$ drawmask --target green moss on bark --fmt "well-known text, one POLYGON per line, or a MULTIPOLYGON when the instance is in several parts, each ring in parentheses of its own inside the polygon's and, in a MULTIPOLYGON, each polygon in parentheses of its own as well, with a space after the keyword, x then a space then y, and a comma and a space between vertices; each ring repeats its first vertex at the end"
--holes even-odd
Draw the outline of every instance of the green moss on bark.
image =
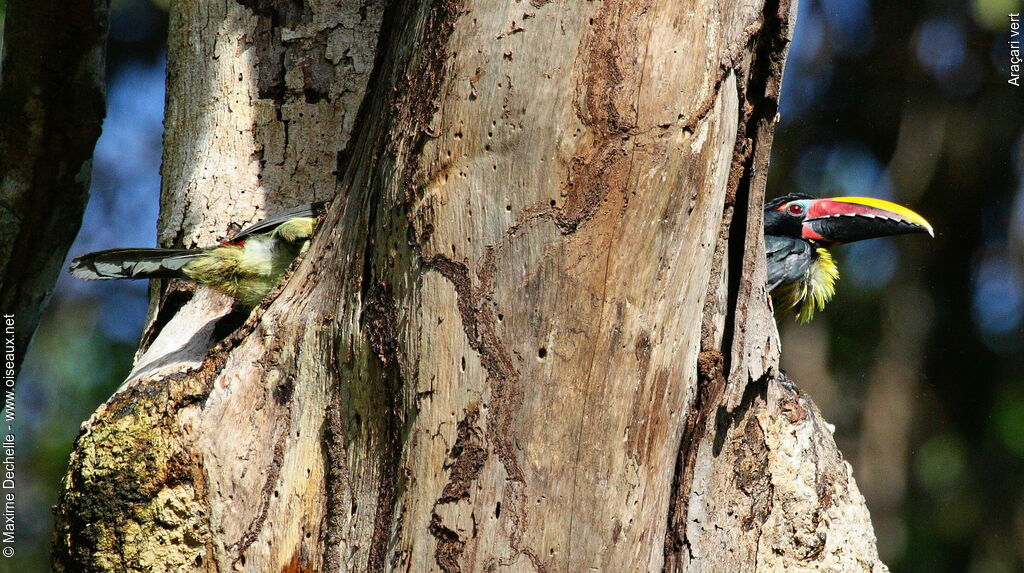
POLYGON ((104 571, 147 572, 197 570, 216 570, 215 564, 207 562, 209 543, 209 513, 204 500, 205 482, 197 469, 202 467, 183 441, 169 408, 174 401, 167 396, 166 386, 154 395, 144 388, 132 389, 116 397, 90 419, 76 443, 57 508, 53 563, 55 571, 104 571))

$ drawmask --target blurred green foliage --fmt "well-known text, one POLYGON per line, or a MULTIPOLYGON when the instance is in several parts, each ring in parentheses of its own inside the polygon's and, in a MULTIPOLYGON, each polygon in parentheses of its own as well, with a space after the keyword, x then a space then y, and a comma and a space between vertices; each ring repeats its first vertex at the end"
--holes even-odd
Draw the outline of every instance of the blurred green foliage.
POLYGON ((55 502, 59 487, 79 425, 114 392, 130 369, 135 343, 113 339, 99 327, 97 315, 102 308, 94 301, 78 299, 60 301, 49 308, 37 332, 18 384, 18 472, 25 477, 18 482, 18 507, 17 552, 13 560, 3 560, 14 567, 10 570, 42 571, 47 569, 52 518, 50 508, 55 502))
MULTIPOLYGON (((0 559, 0 571, 48 571, 52 530, 52 512, 79 426, 115 391, 130 370, 146 307, 147 288, 144 281, 129 283, 84 283, 63 275, 26 356, 17 387, 17 470, 16 553, 12 559, 0 559)), ((143 0, 114 1, 107 59, 108 112, 94 158, 90 204, 80 233, 69 255, 125 243, 153 245, 158 201, 161 124, 167 11, 143 0)))
MULTIPOLYGON (((880 196, 910 205, 934 224, 937 238, 910 237, 836 248, 843 274, 836 299, 809 327, 781 316, 784 367, 823 407, 872 511, 883 557, 894 573, 996 573, 1024 571, 1024 210, 1024 92, 1008 84, 1008 13, 1021 11, 1020 0, 806 0, 801 3, 795 38, 787 65, 780 124, 776 133, 768 194, 801 191, 821 196, 840 194, 880 196)), ((129 369, 141 321, 144 287, 81 287, 62 280, 29 354, 19 386, 20 470, 26 478, 19 502, 19 553, 10 570, 46 570, 52 506, 78 425, 117 388, 129 369)), ((97 155, 92 204, 76 252, 138 242, 139 226, 151 238, 156 230, 133 215, 144 203, 155 210, 159 148, 124 135, 140 98, 162 106, 163 92, 146 91, 137 70, 161 65, 168 1, 114 0, 110 50, 111 112, 104 132, 112 147, 97 155)))
POLYGON ((842 273, 836 298, 814 326, 822 351, 799 353, 792 345, 808 346, 807 329, 782 320, 784 366, 801 386, 828 405, 824 414, 838 425, 836 435, 871 509, 882 557, 894 573, 1024 571, 1024 221, 1024 92, 1009 83, 1009 16, 1022 8, 1018 0, 926 1, 819 0, 801 2, 795 39, 788 61, 768 194, 798 191, 825 196, 838 193, 884 197, 909 205, 933 222, 937 238, 877 240, 835 249, 842 273))

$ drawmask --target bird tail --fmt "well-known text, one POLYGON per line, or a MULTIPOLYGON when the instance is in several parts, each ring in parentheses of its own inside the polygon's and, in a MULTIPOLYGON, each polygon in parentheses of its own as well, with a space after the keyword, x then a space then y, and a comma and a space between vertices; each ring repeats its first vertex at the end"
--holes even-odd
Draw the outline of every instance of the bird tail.
POLYGON ((76 258, 70 263, 70 273, 77 278, 89 280, 182 278, 187 276, 183 270, 186 265, 205 254, 205 250, 199 249, 191 250, 152 248, 118 248, 90 253, 76 258))

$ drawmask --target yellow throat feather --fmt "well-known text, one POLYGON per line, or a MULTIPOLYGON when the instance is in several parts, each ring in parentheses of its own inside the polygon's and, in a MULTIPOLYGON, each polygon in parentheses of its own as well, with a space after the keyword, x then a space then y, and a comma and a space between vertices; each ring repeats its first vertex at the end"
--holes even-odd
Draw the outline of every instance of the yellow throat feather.
POLYGON ((835 284, 839 275, 838 268, 831 254, 827 249, 819 247, 816 250, 817 258, 810 266, 801 279, 781 288, 777 298, 783 310, 797 308, 796 318, 802 323, 807 323, 812 319, 815 312, 822 310, 835 293, 835 284))

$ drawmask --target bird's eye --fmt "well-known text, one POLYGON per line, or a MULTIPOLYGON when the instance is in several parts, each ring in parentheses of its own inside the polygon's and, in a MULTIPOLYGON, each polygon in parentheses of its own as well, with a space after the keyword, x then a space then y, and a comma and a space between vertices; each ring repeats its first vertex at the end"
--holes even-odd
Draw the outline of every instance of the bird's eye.
POLYGON ((794 215, 799 215, 803 213, 803 209, 802 205, 794 203, 788 206, 788 212, 794 215))

